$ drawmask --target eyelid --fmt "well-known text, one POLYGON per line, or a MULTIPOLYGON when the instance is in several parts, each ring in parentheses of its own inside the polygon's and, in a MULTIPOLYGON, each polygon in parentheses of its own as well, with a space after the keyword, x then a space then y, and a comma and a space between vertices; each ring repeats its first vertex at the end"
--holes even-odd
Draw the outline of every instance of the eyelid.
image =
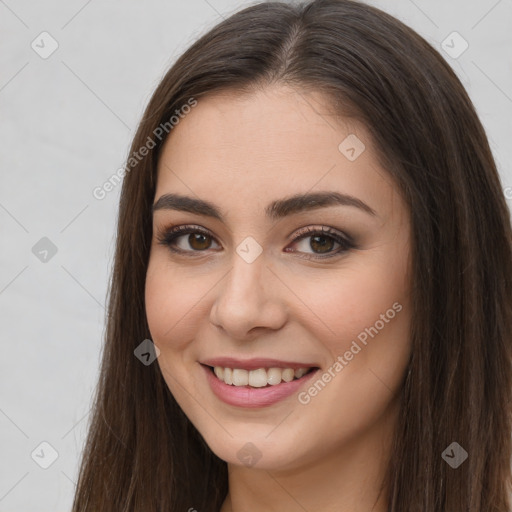
MULTIPOLYGON (((316 260, 331 258, 342 255, 352 249, 357 248, 353 239, 348 233, 323 225, 312 226, 310 225, 293 231, 293 236, 289 235, 292 238, 291 243, 297 243, 306 238, 321 235, 326 235, 341 247, 336 250, 324 254, 316 253, 304 253, 300 251, 284 251, 296 253, 301 257, 305 259, 316 260)), ((199 233, 204 235, 219 243, 214 235, 209 230, 198 225, 187 224, 170 226, 158 231, 156 237, 160 244, 168 247, 171 252, 191 257, 200 257, 210 249, 200 250, 185 250, 172 247, 172 243, 177 239, 188 234, 199 233)))
POLYGON ((307 238, 320 235, 321 237, 323 235, 331 239, 340 246, 339 248, 330 252, 324 254, 318 253, 306 253, 299 251, 285 251, 296 253, 299 258, 315 261, 326 259, 334 259, 337 257, 341 257, 351 250, 356 249, 357 247, 352 237, 348 234, 337 229, 326 226, 307 226, 295 231, 293 236, 292 243, 298 243, 307 238))
POLYGON ((330 227, 321 225, 320 227, 314 226, 307 226, 294 231, 293 232, 293 240, 291 241, 296 241, 300 239, 320 233, 324 233, 331 237, 338 237, 348 244, 355 246, 355 242, 353 238, 347 233, 330 227))
MULTIPOLYGON (((218 244, 216 237, 207 229, 197 225, 185 224, 187 225, 175 225, 169 226, 157 231, 156 238, 159 243, 170 248, 170 242, 185 235, 195 233, 199 233, 209 237, 216 241, 218 244)), ((185 251, 177 249, 173 252, 181 253, 188 252, 195 252, 199 253, 205 251, 185 251)))

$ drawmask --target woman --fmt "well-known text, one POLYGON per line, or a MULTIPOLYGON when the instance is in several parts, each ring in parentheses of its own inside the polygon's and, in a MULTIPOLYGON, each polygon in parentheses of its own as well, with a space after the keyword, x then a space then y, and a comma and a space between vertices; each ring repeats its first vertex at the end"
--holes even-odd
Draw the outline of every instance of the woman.
POLYGON ((102 372, 72 511, 92 510, 237 512, 241 510, 477 512, 510 510, 512 273, 511 225, 499 178, 484 130, 460 81, 439 54, 416 33, 379 9, 348 0, 315 0, 299 6, 267 2, 244 9, 213 28, 180 57, 154 92, 134 139, 124 178, 102 372))

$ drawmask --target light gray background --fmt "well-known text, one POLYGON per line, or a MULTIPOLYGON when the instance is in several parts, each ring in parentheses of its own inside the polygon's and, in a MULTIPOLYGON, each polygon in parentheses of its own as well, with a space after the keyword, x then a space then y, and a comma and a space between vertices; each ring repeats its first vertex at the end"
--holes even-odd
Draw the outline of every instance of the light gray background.
MULTIPOLYGON (((179 54, 217 21, 251 2, 230 0, 148 1, 52 0, 48 2, 0 0, 0 170, 0 309, 1 313, 0 402, 0 512, 62 512, 70 510, 76 480, 80 453, 85 438, 92 393, 96 384, 104 325, 104 307, 113 254, 120 186, 98 201, 91 193, 124 164, 135 127, 156 84, 179 54), (45 60, 31 48, 32 41, 42 47, 40 33, 47 30, 60 46, 45 60), (42 263, 31 250, 42 237, 47 237, 57 246, 57 254, 42 263), (40 442, 51 443, 59 456, 48 469, 42 469, 30 456, 42 462, 52 455, 40 442)), ((398 17, 436 46, 450 63, 469 92, 489 136, 510 205, 512 201, 511 143, 512 139, 512 0, 394 0, 373 0, 372 4, 398 17), (455 30, 469 43, 469 48, 456 60, 445 53, 440 44, 455 30)))

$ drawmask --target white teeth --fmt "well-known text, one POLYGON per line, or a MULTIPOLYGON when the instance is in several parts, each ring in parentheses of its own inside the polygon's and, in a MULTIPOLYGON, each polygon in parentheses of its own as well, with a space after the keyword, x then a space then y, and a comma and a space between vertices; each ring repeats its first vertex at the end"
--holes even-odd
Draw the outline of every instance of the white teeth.
POLYGON ((267 369, 261 368, 249 371, 244 369, 237 369, 225 368, 216 366, 213 371, 217 377, 229 385, 239 386, 264 387, 268 385, 276 385, 282 382, 290 382, 303 376, 308 372, 310 368, 301 368, 297 369, 285 368, 271 368, 267 369))
POLYGON ((281 381, 282 371, 280 368, 271 368, 267 370, 267 381, 269 385, 275 385, 280 384, 281 381))
POLYGON ((289 382, 293 380, 294 376, 294 370, 289 368, 282 370, 282 378, 285 382, 289 382))
POLYGON ((248 372, 248 384, 253 387, 263 387, 268 384, 267 379, 267 373, 265 369, 262 368, 248 372))
POLYGON ((232 374, 233 376, 233 370, 229 368, 224 368, 224 372, 223 379, 226 384, 232 385, 233 383, 232 374))
POLYGON ((233 369, 233 375, 232 379, 233 381, 233 385, 238 386, 245 386, 249 384, 249 373, 247 370, 241 369, 233 369))
POLYGON ((303 376, 307 371, 307 369, 305 368, 298 368, 300 369, 296 369, 294 373, 295 378, 299 378, 303 376))

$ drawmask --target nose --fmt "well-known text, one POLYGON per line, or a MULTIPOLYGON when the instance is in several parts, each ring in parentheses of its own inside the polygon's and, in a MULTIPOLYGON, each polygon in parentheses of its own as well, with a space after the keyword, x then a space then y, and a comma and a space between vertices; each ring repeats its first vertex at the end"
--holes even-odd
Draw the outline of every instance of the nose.
POLYGON ((210 312, 210 321, 230 338, 242 341, 246 341, 259 336, 267 330, 271 331, 280 329, 286 321, 286 307, 282 295, 285 289, 271 270, 267 266, 263 253, 255 261, 248 263, 237 254, 234 255, 232 268, 227 275, 215 289, 217 293, 210 312))

